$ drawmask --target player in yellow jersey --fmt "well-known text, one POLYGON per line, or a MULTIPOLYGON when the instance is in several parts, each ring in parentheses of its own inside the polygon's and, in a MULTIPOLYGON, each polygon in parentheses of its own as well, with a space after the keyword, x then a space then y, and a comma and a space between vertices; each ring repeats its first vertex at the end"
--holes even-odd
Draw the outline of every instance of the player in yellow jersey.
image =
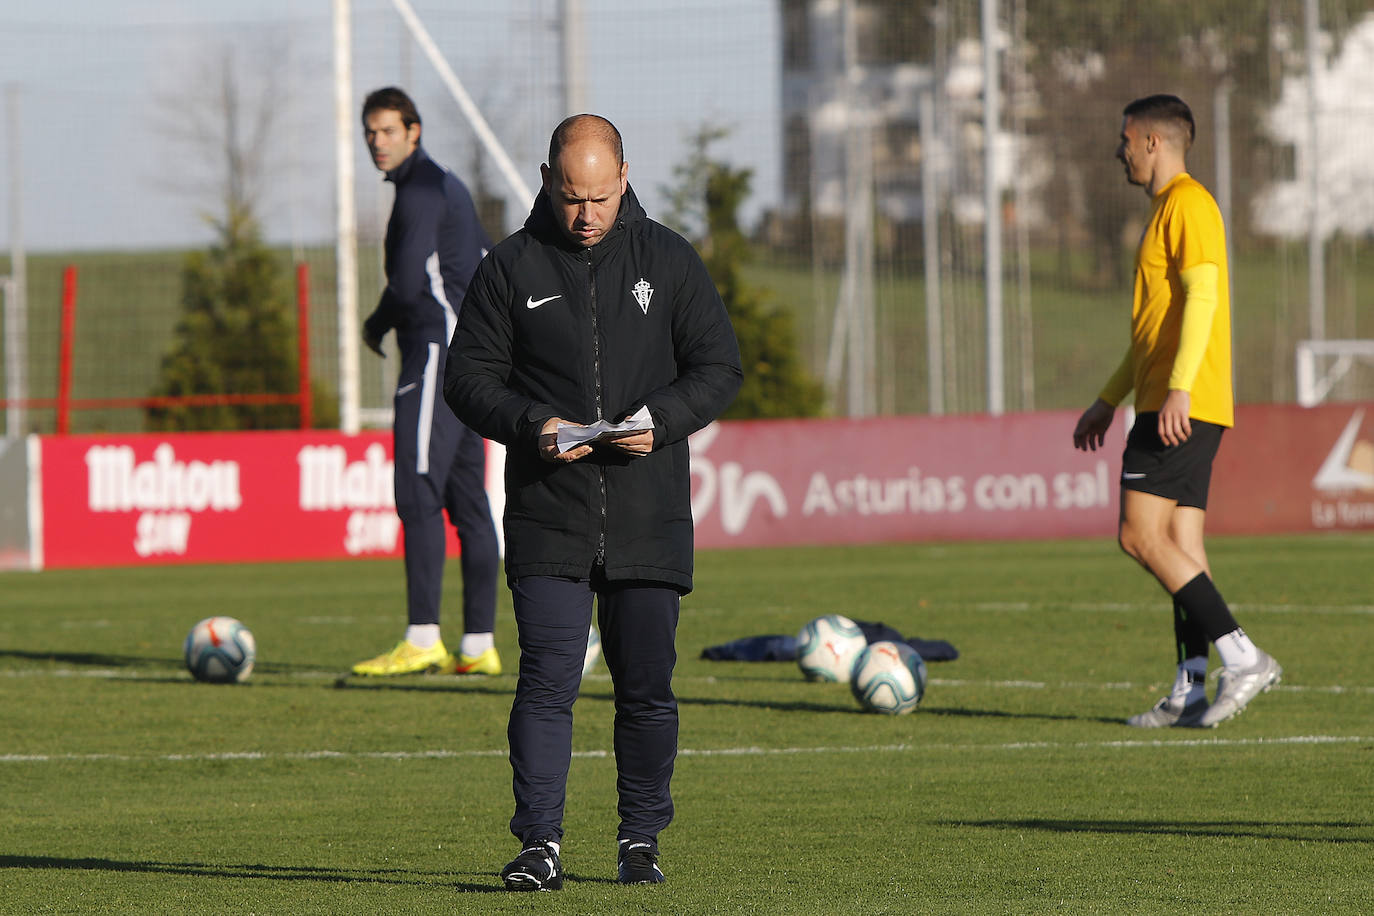
POLYGON ((1072 435, 1076 449, 1095 450, 1103 444, 1117 405, 1134 389, 1137 415, 1123 455, 1119 541, 1123 550, 1147 569, 1173 597, 1178 669, 1173 690, 1150 710, 1126 720, 1136 727, 1211 727, 1239 713, 1253 698, 1279 681, 1282 668, 1244 633, 1212 581, 1203 541, 1211 467, 1224 430, 1233 425, 1229 286, 1224 224, 1212 195, 1186 172, 1186 154, 1196 134, 1192 112, 1180 98, 1157 94, 1134 101, 1124 109, 1117 157, 1124 165, 1128 182, 1142 187, 1151 200, 1151 213, 1136 254, 1130 345, 1121 364, 1093 404, 1081 416, 1072 435), (1209 705, 1205 689, 1209 643, 1216 645, 1223 665, 1214 700, 1209 705))

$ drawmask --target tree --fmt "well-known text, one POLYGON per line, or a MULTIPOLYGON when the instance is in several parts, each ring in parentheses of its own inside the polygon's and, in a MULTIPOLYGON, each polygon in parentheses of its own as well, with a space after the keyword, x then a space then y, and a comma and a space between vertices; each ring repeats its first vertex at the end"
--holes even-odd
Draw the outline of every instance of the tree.
POLYGON ((269 192, 281 193, 284 174, 291 172, 297 152, 281 135, 294 115, 287 76, 288 48, 280 38, 264 33, 247 47, 226 44, 216 49, 201 48, 177 90, 157 95, 153 130, 167 141, 175 156, 161 163, 156 182, 169 191, 194 201, 201 214, 211 223, 226 221, 232 212, 258 213, 259 205, 269 192))
MULTIPOLYGON (((182 317, 176 326, 173 346, 164 359, 156 397, 213 394, 289 394, 298 391, 298 366, 294 323, 290 320, 289 297, 277 256, 263 244, 251 214, 237 207, 216 227, 220 241, 208 250, 188 253, 183 270, 182 317)), ((157 407, 146 410, 147 427, 154 430, 208 430, 294 428, 299 424, 298 408, 294 405, 225 405, 157 407)), ((337 402, 317 388, 312 392, 316 427, 337 426, 337 402)))
MULTIPOLYGON (((282 113, 280 92, 274 91, 275 79, 268 79, 260 97, 250 102, 237 75, 233 57, 225 51, 209 83, 208 103, 189 97, 167 108, 186 112, 174 136, 208 162, 218 163, 214 182, 223 212, 219 217, 205 215, 218 237, 209 250, 188 253, 182 273, 182 315, 175 330, 172 348, 164 358, 155 396, 238 394, 289 394, 298 392, 297 328, 292 318, 291 299, 279 257, 264 245, 255 211, 266 177, 266 154, 275 123, 282 113)), ((293 428, 299 426, 299 408, 293 404, 150 407, 145 413, 147 427, 156 430, 203 430, 293 428)), ((316 427, 338 426, 337 399, 312 381, 312 414, 316 427)))
POLYGON ((746 282, 742 269, 751 257, 751 246, 738 223, 738 211, 750 192, 752 170, 732 168, 729 164, 710 159, 709 146, 729 133, 720 127, 705 126, 691 138, 689 158, 673 170, 679 184, 663 190, 670 203, 668 221, 693 240, 726 306, 739 343, 744 377, 740 392, 723 417, 729 419, 800 417, 819 415, 823 402, 823 387, 809 376, 799 361, 792 315, 771 302, 767 292, 746 282))

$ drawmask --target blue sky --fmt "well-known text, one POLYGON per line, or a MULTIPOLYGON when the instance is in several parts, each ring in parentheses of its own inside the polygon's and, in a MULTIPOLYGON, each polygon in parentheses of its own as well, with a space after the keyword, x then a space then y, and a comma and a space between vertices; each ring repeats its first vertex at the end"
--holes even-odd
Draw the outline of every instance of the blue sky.
MULTIPOLYGON (((218 145, 179 137, 216 109, 207 79, 227 56, 248 97, 274 85, 276 119, 256 149, 264 163, 260 215, 273 241, 313 244, 330 241, 333 222, 331 0, 58 0, 0 8, 0 84, 17 94, 21 114, 15 138, 0 119, 0 249, 10 246, 12 140, 21 144, 23 237, 28 251, 198 246, 212 238, 202 214, 215 210, 218 145)), ((633 183, 653 215, 664 215, 660 191, 685 153, 684 138, 706 122, 728 126, 733 134, 717 146, 717 155, 756 173, 747 217, 777 202, 779 177, 778 42, 775 4, 769 0, 690 0, 652 5, 629 0, 582 0, 588 108, 611 118, 623 130, 633 183)), ((535 187, 549 132, 562 115, 553 0, 414 0, 413 5, 531 186, 535 187)), ((395 82, 406 86, 420 103, 429 151, 465 179, 472 180, 474 135, 387 0, 353 0, 355 107, 368 89, 395 82)), ((361 229, 375 232, 389 202, 359 140, 353 145, 361 229)), ((530 202, 510 199, 507 230, 517 224, 530 202)), ((506 190, 489 161, 484 169, 492 188, 506 190)))

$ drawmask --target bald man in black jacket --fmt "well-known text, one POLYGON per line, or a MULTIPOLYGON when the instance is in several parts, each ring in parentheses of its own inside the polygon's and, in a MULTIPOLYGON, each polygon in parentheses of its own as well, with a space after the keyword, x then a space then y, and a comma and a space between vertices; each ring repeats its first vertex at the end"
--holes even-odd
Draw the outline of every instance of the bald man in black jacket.
POLYGON ((698 255, 687 240, 648 218, 630 188, 619 132, 604 118, 583 114, 565 120, 553 134, 541 191, 523 228, 496 246, 472 279, 449 358, 444 394, 460 419, 485 436, 506 444, 506 565, 521 643, 520 675, 508 731, 516 801, 511 827, 523 850, 501 873, 511 891, 561 888, 562 824, 571 751, 572 716, 595 598, 605 660, 613 677, 616 710, 614 736, 619 791, 618 881, 629 884, 662 882, 657 840, 674 815, 669 787, 677 746, 678 713, 671 687, 679 598, 693 587, 693 534, 687 437, 716 418, 734 398, 742 379, 738 347, 725 307, 698 255), (559 448, 558 429, 646 415, 653 424, 601 442, 559 448))

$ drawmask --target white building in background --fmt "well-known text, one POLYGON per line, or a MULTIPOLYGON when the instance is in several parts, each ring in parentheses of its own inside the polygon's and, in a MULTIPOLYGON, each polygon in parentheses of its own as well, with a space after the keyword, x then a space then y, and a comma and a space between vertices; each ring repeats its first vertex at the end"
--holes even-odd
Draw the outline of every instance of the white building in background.
POLYGON ((1311 209, 1315 203, 1318 229, 1322 239, 1337 233, 1358 236, 1374 233, 1374 158, 1368 153, 1374 141, 1374 15, 1354 26, 1344 39, 1339 54, 1318 69, 1316 82, 1317 132, 1315 151, 1311 141, 1309 80, 1306 74, 1284 76, 1278 100, 1264 119, 1269 137, 1292 150, 1293 174, 1291 180, 1275 182, 1254 198, 1252 216, 1257 231, 1285 238, 1300 238, 1309 234, 1311 209), (1321 179, 1316 201, 1312 201, 1312 173, 1314 166, 1321 179))
POLYGON ((845 4, 837 0, 782 0, 783 37, 782 112, 784 129, 783 210, 797 215, 809 199, 813 215, 840 218, 846 209, 845 176, 851 131, 870 130, 877 204, 883 214, 896 219, 920 219, 920 96, 932 83, 930 68, 919 64, 865 60, 864 49, 873 44, 866 37, 883 25, 877 8, 864 2, 853 3, 852 38, 845 27, 845 4))
MULTIPOLYGON (((877 214, 898 223, 918 223, 921 218, 921 156, 930 155, 944 199, 958 223, 977 224, 983 222, 982 50, 977 38, 949 39, 947 49, 909 47, 899 59, 878 59, 873 49, 897 44, 879 33, 893 28, 888 12, 893 3, 869 0, 780 0, 782 27, 783 212, 800 215, 809 199, 813 216, 839 218, 847 211, 845 176, 848 157, 854 156, 853 131, 868 131, 868 142, 857 146, 871 153, 871 165, 877 214), (935 113, 934 140, 927 143, 921 124, 922 96, 932 92, 935 113), (933 55, 941 58, 934 67, 928 61, 933 55)), ((1047 181, 1051 166, 1045 157, 1035 157, 1029 137, 1015 135, 1006 121, 995 142, 997 182, 1007 190, 1019 176, 1022 195, 1047 181)), ((1033 225, 1041 221, 1039 206, 1029 206, 1019 215, 1033 225)), ((1027 101, 1007 92, 1008 110, 1027 101)))

